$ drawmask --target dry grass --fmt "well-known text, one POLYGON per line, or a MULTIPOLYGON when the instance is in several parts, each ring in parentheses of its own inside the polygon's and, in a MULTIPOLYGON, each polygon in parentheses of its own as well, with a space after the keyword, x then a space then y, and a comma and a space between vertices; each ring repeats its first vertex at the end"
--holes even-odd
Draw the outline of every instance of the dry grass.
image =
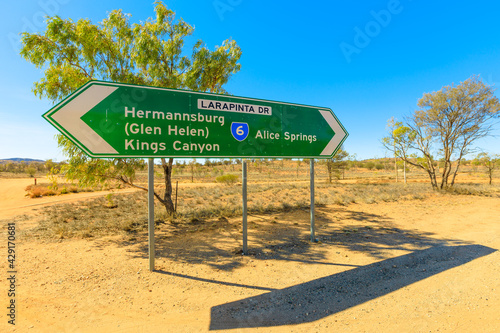
POLYGON ((55 186, 49 183, 42 183, 35 185, 29 185, 25 188, 26 196, 29 196, 31 198, 38 198, 46 196, 63 195, 63 194, 85 192, 91 192, 112 189, 121 187, 121 184, 117 183, 111 183, 104 186, 98 186, 90 188, 88 187, 81 187, 73 183, 59 183, 55 186))
POLYGON ((26 193, 27 192, 26 196, 28 196, 31 198, 37 198, 45 196, 53 196, 57 194, 56 191, 55 191, 51 189, 47 187, 49 186, 37 185, 30 185, 25 188, 26 193))
POLYGON ((26 231, 26 236, 38 238, 82 238, 95 237, 126 232, 136 232, 142 230, 147 227, 147 201, 144 193, 134 193, 129 195, 119 195, 103 197, 71 204, 59 204, 43 208, 42 213, 42 217, 38 226, 33 229, 26 231))
POLYGON ((418 200, 423 199, 433 192, 430 187, 426 184, 413 183, 406 186, 400 183, 386 183, 384 184, 353 184, 330 186, 320 186, 319 193, 324 196, 322 200, 327 204, 347 205, 353 203, 360 203, 375 204, 381 202, 393 202, 405 200, 418 200))
POLYGON ((500 185, 496 184, 489 185, 485 184, 476 184, 471 183, 467 184, 457 184, 452 187, 447 189, 446 192, 457 195, 471 195, 493 197, 500 197, 500 185))
MULTIPOLYGON (((145 232, 147 228, 147 201, 145 191, 131 194, 110 195, 101 198, 73 204, 54 205, 43 209, 39 227, 29 230, 28 236, 46 238, 97 237, 113 234, 133 234, 145 232)), ((155 205, 155 220, 157 224, 165 223, 178 226, 183 226, 192 231, 204 230, 230 218, 242 216, 241 184, 231 183, 237 179, 234 175, 241 171, 241 164, 230 166, 218 166, 217 172, 201 171, 193 178, 195 182, 212 182, 222 173, 221 184, 217 186, 189 186, 180 188, 177 213, 172 216, 166 214, 164 209, 157 201, 155 205), (231 181, 222 181, 231 176, 231 181)), ((392 170, 372 170, 353 168, 345 172, 346 181, 328 183, 326 170, 321 163, 317 165, 316 174, 315 202, 317 206, 331 205, 372 204, 403 201, 422 200, 434 194, 428 182, 420 183, 416 181, 426 180, 426 176, 415 169, 407 174, 409 180, 415 179, 406 185, 394 182, 395 175, 392 170)), ((309 172, 309 163, 293 161, 270 161, 259 163, 249 163, 248 210, 249 215, 271 215, 284 212, 308 210, 310 205, 309 172)), ((440 193, 444 195, 476 195, 500 197, 500 185, 457 184, 454 188, 440 193)), ((49 188, 50 184, 34 185, 26 189, 31 197, 35 197, 101 189, 80 189, 71 184, 59 184, 57 189, 49 188)), ((190 170, 186 168, 176 173, 173 181, 191 182, 190 170)), ((137 183, 147 182, 147 174, 141 171, 137 175, 137 183)), ((485 176, 468 167, 469 177, 475 178, 485 176)), ((162 186, 157 185, 154 190, 162 194, 162 186)), ((161 173, 156 173, 158 183, 161 183, 161 173)))
MULTIPOLYGON (((39 226, 28 231, 26 235, 38 238, 76 238, 97 237, 113 234, 133 234, 147 231, 147 199, 145 191, 130 194, 111 195, 74 204, 60 204, 44 208, 39 226)), ((178 212, 173 216, 167 215, 163 207, 156 202, 155 213, 156 224, 169 223, 188 226, 194 223, 197 231, 206 229, 216 221, 225 220, 242 215, 241 186, 221 186, 212 187, 184 187, 178 200, 178 212)), ((315 201, 317 206, 328 205, 346 205, 358 203, 373 204, 381 202, 391 202, 423 199, 434 193, 428 184, 390 184, 358 184, 346 185, 332 184, 321 184, 316 187, 315 201)), ((305 184, 270 183, 272 184, 250 184, 248 196, 248 213, 261 215, 309 209, 310 201, 309 187, 305 184)), ((442 191, 443 195, 467 194, 493 196, 500 196, 500 186, 474 185, 460 185, 450 193, 442 191)))

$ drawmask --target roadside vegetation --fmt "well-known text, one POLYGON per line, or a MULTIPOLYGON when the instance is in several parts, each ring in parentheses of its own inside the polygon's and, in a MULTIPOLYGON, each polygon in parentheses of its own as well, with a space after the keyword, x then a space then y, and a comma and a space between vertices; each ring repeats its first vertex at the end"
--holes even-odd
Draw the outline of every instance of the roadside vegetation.
POLYGON ((21 160, 17 161, 13 160, 0 160, 0 177, 10 178, 14 178, 29 177, 33 178, 45 176, 52 173, 56 175, 61 173, 61 169, 67 164, 63 162, 57 163, 51 160, 43 161, 25 161, 21 160))
MULTIPOLYGON (((38 227, 26 231, 26 236, 45 239, 83 238, 98 237, 109 235, 125 235, 133 240, 136 235, 147 232, 147 195, 142 190, 128 194, 111 194, 95 199, 69 204, 59 204, 43 208, 40 212, 38 227)), ((400 182, 373 179, 378 171, 352 170, 348 173, 349 179, 332 183, 328 183, 328 173, 325 166, 323 176, 316 184, 316 206, 340 207, 355 204, 373 204, 389 202, 417 201, 426 199, 441 200, 450 195, 480 195, 500 198, 500 185, 488 185, 486 180, 481 184, 461 183, 446 191, 435 192, 426 182, 411 182, 406 185, 400 182), (371 173, 372 177, 366 177, 366 173, 371 173)), ((179 188, 176 213, 168 215, 156 201, 155 220, 158 229, 173 227, 184 232, 200 232, 224 228, 239 232, 240 228, 240 217, 242 213, 241 184, 213 183, 213 176, 210 184, 205 184, 202 178, 194 178, 197 183, 179 188)), ((278 175, 271 181, 258 181, 258 169, 254 169, 255 179, 248 185, 248 211, 250 215, 266 216, 271 219, 278 214, 309 210, 309 185, 307 181, 297 181, 281 182, 278 175)), ((286 161, 288 172, 293 173, 294 161, 286 161)), ((189 176, 187 178, 186 185, 190 184, 189 176)), ((208 173, 209 167, 202 167, 208 173)), ((305 172, 307 163, 303 163, 305 172)), ((161 190, 161 186, 157 186, 156 190, 161 190)), ((181 174, 180 179, 186 176, 181 174)))
MULTIPOLYGON (((419 168, 401 163, 390 158, 383 158, 358 161, 353 157, 346 154, 347 158, 338 163, 325 160, 317 160, 315 171, 317 187, 328 186, 335 188, 339 185, 347 188, 353 184, 381 184, 380 189, 385 184, 395 183, 403 186, 403 173, 404 171, 409 185, 416 182, 426 183, 426 173, 419 168)), ((128 187, 120 182, 107 182, 93 186, 81 186, 76 182, 68 182, 65 177, 65 163, 55 163, 50 160, 46 162, 22 162, 0 161, 0 177, 8 178, 31 177, 25 170, 30 167, 38 169, 34 176, 39 181, 26 187, 26 195, 33 198, 71 193, 118 189, 128 187)), ((241 191, 237 185, 241 183, 241 160, 237 159, 225 160, 177 160, 173 169, 174 197, 175 195, 175 183, 217 183, 227 185, 228 190, 233 189, 241 191)), ((250 159, 248 163, 248 183, 267 184, 273 184, 279 182, 279 186, 290 187, 302 186, 308 189, 309 173, 309 161, 288 159, 284 160, 250 159)), ((461 171, 457 177, 458 181, 457 188, 461 187, 464 180, 472 184, 491 184, 495 185, 500 161, 496 155, 492 156, 482 153, 473 159, 461 161, 461 171)), ((142 186, 147 186, 147 172, 140 168, 135 171, 136 183, 142 186)), ((156 165, 155 170, 155 178, 157 185, 162 181, 163 174, 161 165, 156 165)), ((204 194, 200 192, 200 197, 206 197, 209 201, 217 198, 210 198, 210 193, 204 194)), ((375 190, 368 186, 367 193, 379 191, 375 185, 375 190)), ((437 160, 435 164, 436 169, 440 168, 441 161, 437 160)), ((187 193, 183 193, 177 196, 181 200, 187 193)), ((162 186, 156 186, 157 191, 163 191, 162 186)), ((454 191, 449 188, 449 192, 461 192, 460 188, 454 191)), ((415 190, 415 186, 407 189, 403 191, 415 190)), ((395 191, 394 187, 387 191, 395 191)), ((477 185, 479 189, 484 185, 477 185)), ((369 193, 364 195, 369 198, 369 193)))
POLYGON ((62 195, 72 193, 91 192, 107 190, 116 189, 122 188, 122 184, 118 183, 108 183, 91 187, 81 187, 76 183, 60 182, 52 183, 40 183, 29 185, 25 188, 26 196, 33 198, 40 198, 48 196, 62 195))
MULTIPOLYGON (((397 121, 393 118, 388 121, 388 136, 382 139, 382 144, 399 159, 426 172, 433 188, 443 190, 453 187, 465 156, 481 151, 475 144, 478 140, 493 135, 495 121, 500 117, 500 101, 494 94, 494 88, 483 82, 479 76, 473 76, 457 85, 446 86, 437 92, 425 93, 418 103, 419 108, 402 121, 397 121)), ((486 154, 486 159, 493 160, 486 154)))

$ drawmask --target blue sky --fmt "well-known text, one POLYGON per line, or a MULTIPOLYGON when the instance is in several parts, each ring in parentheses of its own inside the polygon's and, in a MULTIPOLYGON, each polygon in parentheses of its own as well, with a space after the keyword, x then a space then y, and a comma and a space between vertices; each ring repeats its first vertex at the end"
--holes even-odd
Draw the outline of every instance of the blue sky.
MULTIPOLYGON (((196 28, 192 40, 203 39, 211 49, 227 38, 233 38, 242 48, 241 71, 232 77, 226 88, 233 95, 328 107, 332 109, 350 134, 344 148, 359 159, 385 157, 387 153, 380 143, 388 119, 394 117, 401 119, 417 108, 417 101, 425 93, 439 90, 443 86, 461 82, 473 75, 480 75, 485 83, 500 85, 500 45, 498 17, 500 3, 493 1, 440 1, 408 0, 360 1, 328 1, 196 0, 169 0, 164 3, 196 28)), ((45 28, 42 19, 44 15, 57 15, 75 20, 88 17, 95 23, 100 22, 111 10, 120 8, 127 13, 131 13, 133 22, 144 21, 153 14, 153 1, 119 1, 113 0, 94 2, 74 0, 28 0, 3 3, 0 23, 0 43, 1 67, 0 94, 2 102, 0 109, 0 158, 23 157, 64 160, 53 137, 57 131, 40 116, 53 105, 48 101, 37 99, 31 91, 34 82, 42 78, 42 72, 19 56, 19 32, 42 32, 45 28)), ((500 153, 499 138, 490 138, 479 142, 479 146, 489 153, 500 153)), ((500 136, 500 125, 496 124, 494 133, 500 136)))

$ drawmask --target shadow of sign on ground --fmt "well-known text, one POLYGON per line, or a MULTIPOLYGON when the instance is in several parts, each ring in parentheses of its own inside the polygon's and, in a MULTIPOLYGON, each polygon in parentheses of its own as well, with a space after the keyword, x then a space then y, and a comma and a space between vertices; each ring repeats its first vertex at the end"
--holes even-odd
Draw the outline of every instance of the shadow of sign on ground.
POLYGON ((216 306, 211 309, 211 317, 210 330, 265 327, 296 324, 315 321, 387 294, 409 285, 445 271, 465 264, 473 260, 494 253, 495 249, 479 245, 459 245, 457 246, 436 246, 394 258, 385 260, 318 279, 287 288, 273 291, 237 301, 216 306))
MULTIPOLYGON (((327 248, 332 246, 351 251, 357 251, 380 260, 392 257, 391 250, 411 251, 441 245, 464 244, 452 239, 437 239, 434 234, 401 228, 396 228, 393 220, 384 216, 354 211, 343 208, 337 208, 339 222, 323 212, 322 208, 317 209, 317 238, 321 240, 322 246, 309 242, 309 211, 295 211, 292 219, 287 219, 287 213, 279 214, 278 223, 274 218, 263 215, 257 223, 249 222, 250 230, 249 255, 256 260, 278 260, 295 261, 304 263, 343 266, 350 266, 341 262, 331 262, 326 259, 327 248)), ((230 223, 224 219, 217 221, 199 221, 195 223, 169 224, 161 225, 157 235, 156 248, 156 258, 197 265, 204 265, 228 272, 245 265, 241 258, 241 245, 240 226, 238 222, 230 223), (217 227, 213 230, 209 230, 211 224, 217 227), (206 231, 196 231, 196 228, 204 228, 206 231)), ((148 252, 147 233, 134 233, 132 238, 110 241, 127 248, 131 256, 146 259, 148 252)), ((98 247, 107 247, 109 241, 96 243, 98 247)))

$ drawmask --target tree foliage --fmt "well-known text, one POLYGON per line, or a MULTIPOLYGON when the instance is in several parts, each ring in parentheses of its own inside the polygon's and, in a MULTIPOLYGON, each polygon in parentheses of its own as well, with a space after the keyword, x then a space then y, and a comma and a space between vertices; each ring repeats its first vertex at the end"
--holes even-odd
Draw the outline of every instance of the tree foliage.
MULTIPOLYGON (((209 50, 201 40, 196 42, 190 55, 186 55, 184 49, 185 40, 193 34, 195 28, 181 19, 176 19, 175 12, 168 8, 160 1, 155 1, 155 18, 149 18, 144 22, 131 24, 130 19, 131 15, 115 9, 100 24, 94 24, 88 19, 80 19, 76 22, 56 16, 48 17, 46 31, 41 34, 23 33, 21 54, 25 59, 44 71, 43 77, 34 84, 33 93, 40 98, 46 98, 56 103, 87 82, 94 79, 117 82, 219 93, 227 93, 223 88, 233 73, 239 72, 240 66, 238 62, 241 55, 241 50, 234 40, 226 40, 213 51, 209 50)), ((67 176, 88 185, 105 182, 110 179, 115 179, 139 188, 145 189, 134 184, 135 170, 144 166, 144 161, 139 159, 91 159, 62 135, 58 135, 58 144, 68 158, 67 176)), ((155 196, 166 208, 168 212, 173 212, 171 177, 173 162, 171 158, 167 160, 162 158, 161 162, 164 173, 165 191, 162 196, 155 192, 155 196)))
MULTIPOLYGON (((388 127, 389 136, 382 139, 382 143, 390 150, 394 152, 395 158, 400 158, 403 162, 404 181, 406 185, 406 161, 410 158, 409 153, 411 145, 414 144, 416 137, 416 132, 401 122, 397 121, 392 117, 388 122, 387 129, 388 127)), ((422 167, 433 164, 428 159, 424 158, 419 160, 423 162, 421 167, 428 172, 431 179, 435 181, 435 173, 433 169, 422 167)), ((397 172, 397 163, 396 165, 396 174, 397 172)), ((396 175, 396 182, 397 180, 397 173, 396 175)))
POLYGON ((327 168, 329 179, 329 183, 331 183, 333 178, 340 179, 348 164, 347 158, 349 157, 349 154, 341 147, 334 156, 326 161, 327 168))
POLYGON ((491 185, 492 183, 494 170, 498 169, 500 166, 500 156, 498 155, 489 155, 488 153, 482 152, 483 153, 479 153, 473 161, 473 164, 482 166, 486 168, 486 172, 489 178, 489 184, 491 185))
POLYGON ((463 158, 474 151, 476 141, 491 134, 494 119, 499 117, 500 104, 498 98, 494 96, 494 90, 475 75, 458 85, 445 86, 441 90, 431 93, 425 93, 418 103, 420 109, 416 111, 403 122, 395 123, 388 136, 382 140, 385 147, 410 164, 425 170, 429 175, 433 188, 444 188, 453 186, 463 158), (442 171, 436 168, 436 161, 442 159, 442 171), (441 182, 439 185, 436 176, 440 172, 441 182))

